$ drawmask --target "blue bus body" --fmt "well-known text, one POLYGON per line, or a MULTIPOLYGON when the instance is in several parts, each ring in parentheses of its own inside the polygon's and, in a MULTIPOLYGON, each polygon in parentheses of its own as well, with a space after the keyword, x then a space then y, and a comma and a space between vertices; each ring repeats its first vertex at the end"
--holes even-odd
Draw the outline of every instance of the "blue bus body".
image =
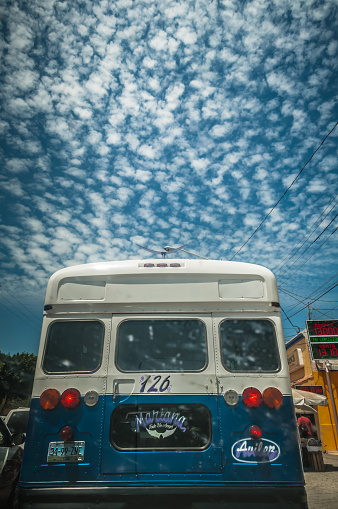
POLYGON ((277 292, 272 274, 262 267, 228 262, 196 262, 188 260, 170 260, 173 266, 147 267, 139 261, 92 265, 62 270, 52 277, 47 293, 44 320, 19 489, 19 508, 55 509, 62 506, 72 508, 129 508, 157 504, 161 507, 194 508, 307 508, 297 430, 281 327, 277 292))

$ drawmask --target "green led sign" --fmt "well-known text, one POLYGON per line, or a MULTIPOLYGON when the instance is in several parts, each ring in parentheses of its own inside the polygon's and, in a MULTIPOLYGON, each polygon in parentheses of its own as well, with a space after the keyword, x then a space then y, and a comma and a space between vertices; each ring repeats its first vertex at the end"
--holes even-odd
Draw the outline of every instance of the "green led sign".
POLYGON ((313 360, 327 360, 338 359, 338 320, 313 320, 311 321, 306 321, 311 352, 313 360))

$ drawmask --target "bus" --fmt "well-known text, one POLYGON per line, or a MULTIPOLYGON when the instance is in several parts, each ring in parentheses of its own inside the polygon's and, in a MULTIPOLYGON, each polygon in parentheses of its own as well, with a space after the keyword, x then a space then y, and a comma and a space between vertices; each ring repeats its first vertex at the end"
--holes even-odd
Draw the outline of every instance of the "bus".
POLYGON ((225 261, 179 259, 149 259, 95 263, 63 268, 50 278, 47 288, 41 336, 18 497, 20 509, 98 508, 111 509, 146 507, 198 509, 239 508, 307 509, 307 504, 302 465, 284 341, 276 280, 268 269, 254 264, 225 261))

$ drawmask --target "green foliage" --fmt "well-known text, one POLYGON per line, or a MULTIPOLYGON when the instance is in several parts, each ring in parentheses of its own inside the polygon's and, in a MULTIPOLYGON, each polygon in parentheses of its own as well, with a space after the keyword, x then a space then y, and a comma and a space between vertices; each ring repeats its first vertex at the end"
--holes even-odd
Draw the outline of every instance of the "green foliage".
POLYGON ((24 352, 11 355, 9 354, 5 354, 0 351, 0 412, 7 402, 7 406, 13 408, 16 406, 27 406, 25 403, 29 402, 32 390, 37 356, 24 352))

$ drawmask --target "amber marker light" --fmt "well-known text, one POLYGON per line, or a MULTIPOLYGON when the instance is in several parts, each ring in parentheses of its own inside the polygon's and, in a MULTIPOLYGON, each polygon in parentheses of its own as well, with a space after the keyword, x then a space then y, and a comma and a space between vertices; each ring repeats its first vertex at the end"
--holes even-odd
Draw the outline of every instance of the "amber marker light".
POLYGON ((273 409, 278 408, 283 404, 283 396, 281 392, 276 388, 272 387, 266 388, 263 394, 263 401, 265 405, 269 408, 273 409))
POLYGON ((56 408, 60 403, 61 398, 60 394, 57 390, 53 389, 47 389, 41 394, 40 399, 40 406, 45 410, 52 410, 56 408))

